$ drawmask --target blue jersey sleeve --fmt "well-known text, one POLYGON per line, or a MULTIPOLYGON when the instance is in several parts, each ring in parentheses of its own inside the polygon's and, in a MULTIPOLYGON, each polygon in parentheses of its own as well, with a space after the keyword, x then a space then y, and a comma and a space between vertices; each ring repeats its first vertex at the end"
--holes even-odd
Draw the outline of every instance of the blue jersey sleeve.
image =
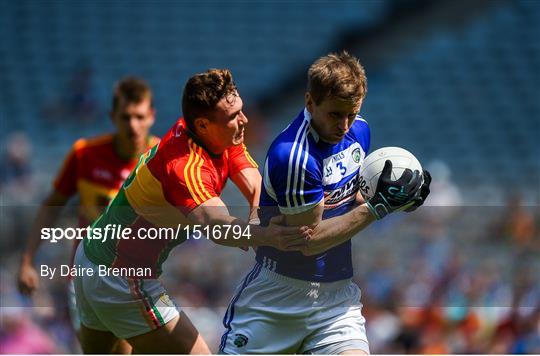
POLYGON ((322 174, 320 166, 315 158, 309 154, 309 143, 307 139, 300 144, 293 142, 283 142, 275 144, 270 148, 265 165, 264 174, 264 188, 269 195, 277 204, 281 213, 286 214, 298 214, 307 211, 320 203, 324 196, 322 182, 322 174))

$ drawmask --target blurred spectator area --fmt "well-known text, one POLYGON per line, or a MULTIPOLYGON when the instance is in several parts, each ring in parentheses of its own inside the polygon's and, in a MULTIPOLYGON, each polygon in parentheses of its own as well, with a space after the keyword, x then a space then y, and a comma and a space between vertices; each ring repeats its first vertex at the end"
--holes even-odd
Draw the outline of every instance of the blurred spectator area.
POLYGON ((186 80, 195 73, 211 68, 227 67, 232 70, 240 92, 247 103, 252 103, 265 92, 276 88, 289 73, 293 73, 326 49, 344 29, 353 26, 365 27, 382 19, 389 2, 379 1, 320 3, 311 7, 309 2, 181 1, 113 1, 103 2, 63 1, 3 1, 0 21, 2 40, 0 45, 2 88, 2 120, 6 133, 15 129, 29 131, 34 140, 48 143, 47 153, 61 154, 77 136, 93 134, 109 128, 107 117, 113 83, 121 77, 132 74, 141 76, 149 82, 154 90, 158 115, 155 131, 163 134, 180 114, 181 91, 186 80), (84 110, 97 111, 100 115, 87 115, 84 110), (81 120, 91 116, 94 120, 81 120))
POLYGON ((257 135, 257 119, 270 127, 252 149, 256 159, 261 160, 270 141, 302 107, 307 66, 317 57, 330 51, 346 48, 357 55, 366 67, 369 81, 369 92, 362 113, 372 125, 372 148, 393 145, 408 148, 424 162, 438 158, 448 163, 458 184, 480 189, 479 199, 487 199, 485 190, 518 185, 527 191, 528 202, 538 202, 540 115, 540 102, 536 99, 540 65, 539 44, 540 7, 536 1, 419 1, 363 1, 326 2, 175 2, 159 1, 149 2, 111 1, 107 2, 29 1, 2 2, 0 14, 0 57, 2 137, 13 130, 26 131, 37 148, 46 144, 47 150, 35 150, 39 174, 52 175, 69 146, 77 137, 91 135, 111 129, 107 116, 113 82, 128 74, 139 75, 148 80, 154 89, 158 118, 154 132, 162 135, 179 114, 181 89, 188 76, 211 67, 229 67, 233 72, 249 113, 256 109, 251 127, 252 135, 257 135))

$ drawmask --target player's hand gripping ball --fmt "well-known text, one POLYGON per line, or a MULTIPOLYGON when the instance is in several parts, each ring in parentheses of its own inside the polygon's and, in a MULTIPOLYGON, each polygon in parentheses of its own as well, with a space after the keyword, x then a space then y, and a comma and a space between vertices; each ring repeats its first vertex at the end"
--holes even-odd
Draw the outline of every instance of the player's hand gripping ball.
MULTIPOLYGON (((377 219, 381 219, 388 214, 392 212, 405 210, 410 211, 421 205, 425 199, 421 194, 422 190, 421 188, 424 180, 424 174, 421 174, 422 168, 418 160, 409 151, 396 147, 386 147, 375 151, 366 157, 359 174, 360 180, 360 189, 369 209, 377 219)), ((427 182, 427 191, 426 198, 429 192, 429 182, 427 182)), ((427 177, 431 180, 428 172, 427 177)))

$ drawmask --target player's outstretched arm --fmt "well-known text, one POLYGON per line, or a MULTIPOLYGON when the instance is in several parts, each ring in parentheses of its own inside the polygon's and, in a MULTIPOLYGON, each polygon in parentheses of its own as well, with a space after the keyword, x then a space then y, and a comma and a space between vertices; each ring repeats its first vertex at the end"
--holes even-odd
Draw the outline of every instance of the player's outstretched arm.
POLYGON ((321 221, 315 228, 306 248, 301 251, 305 255, 313 255, 321 253, 333 247, 343 243, 365 228, 376 219, 369 210, 366 204, 363 204, 343 215, 321 221))
POLYGON ((415 171, 406 170, 400 178, 395 181, 391 179, 391 174, 392 166, 391 161, 387 161, 377 184, 377 190, 373 198, 364 204, 357 207, 346 214, 322 221, 316 227, 307 247, 302 252, 306 255, 314 255, 325 251, 346 241, 365 228, 376 219, 381 219, 388 214, 397 211, 408 209, 414 204, 418 197, 422 183, 422 178, 419 172, 415 171))
POLYGON ((312 232, 310 228, 306 226, 288 227, 282 225, 283 221, 279 218, 273 219, 268 227, 262 227, 255 225, 251 225, 236 217, 230 215, 226 206, 220 198, 215 197, 206 201, 193 210, 187 217, 195 224, 214 226, 219 225, 234 225, 239 226, 244 231, 249 228, 249 234, 244 234, 236 239, 229 236, 226 238, 222 237, 209 236, 215 243, 232 247, 251 246, 255 247, 260 246, 270 246, 285 251, 298 251, 305 248, 312 232))
POLYGON ((41 243, 41 229, 44 227, 49 227, 55 224, 60 214, 61 209, 67 202, 69 198, 54 189, 45 199, 39 209, 36 217, 31 227, 27 240, 27 244, 25 250, 22 255, 18 276, 18 287, 20 292, 26 295, 30 295, 38 287, 39 283, 38 274, 34 266, 34 259, 37 251, 41 243))

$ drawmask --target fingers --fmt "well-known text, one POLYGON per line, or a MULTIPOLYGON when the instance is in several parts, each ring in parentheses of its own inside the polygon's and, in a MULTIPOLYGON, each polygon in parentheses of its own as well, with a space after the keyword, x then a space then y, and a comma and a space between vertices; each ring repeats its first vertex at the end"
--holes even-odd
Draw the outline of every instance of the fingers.
POLYGON ((39 284, 39 280, 37 272, 33 266, 22 266, 19 272, 17 283, 18 288, 22 295, 31 295, 38 286, 39 284))
POLYGON ((421 183, 422 183, 422 177, 420 174, 419 170, 415 170, 412 174, 410 179, 408 183, 408 184, 412 184, 416 185, 416 183, 417 181, 421 183))
POLYGON ((403 185, 407 185, 414 177, 413 172, 409 169, 407 168, 406 170, 405 168, 401 176, 398 180, 399 183, 403 185))
POLYGON ((379 179, 384 179, 391 180, 392 166, 393 168, 392 163, 390 160, 386 160, 385 163, 385 164, 380 177, 379 179))
POLYGON ((424 184, 427 184, 425 185, 429 186, 432 180, 432 178, 430 172, 426 170, 423 170, 424 184))
POLYGON ((275 247, 281 250, 286 251, 299 251, 304 248, 306 248, 313 232, 313 230, 306 226, 301 227, 283 227, 276 232, 275 243, 275 247))
POLYGON ((430 193, 430 189, 428 185, 424 185, 421 187, 420 196, 424 202, 425 201, 427 197, 428 197, 430 193))
POLYGON ((301 226, 280 226, 280 227, 277 232, 278 235, 283 236, 290 236, 288 237, 295 236, 310 236, 310 235, 312 231, 309 227, 305 226, 299 227, 301 226))
POLYGON ((420 189, 420 195, 422 199, 422 203, 417 206, 420 206, 424 202, 430 193, 430 184, 432 180, 430 173, 426 170, 423 171, 423 176, 424 180, 422 185, 420 189))
POLYGON ((301 232, 304 237, 311 237, 312 233, 313 233, 313 229, 307 226, 302 226, 300 229, 301 232))
POLYGON ((419 190, 422 185, 422 176, 421 176, 419 171, 415 169, 414 173, 411 178, 406 187, 407 192, 415 192, 419 190))
POLYGON ((285 239, 280 242, 279 249, 283 250, 284 251, 299 251, 306 248, 308 245, 308 241, 304 238, 295 238, 293 239, 285 239))

